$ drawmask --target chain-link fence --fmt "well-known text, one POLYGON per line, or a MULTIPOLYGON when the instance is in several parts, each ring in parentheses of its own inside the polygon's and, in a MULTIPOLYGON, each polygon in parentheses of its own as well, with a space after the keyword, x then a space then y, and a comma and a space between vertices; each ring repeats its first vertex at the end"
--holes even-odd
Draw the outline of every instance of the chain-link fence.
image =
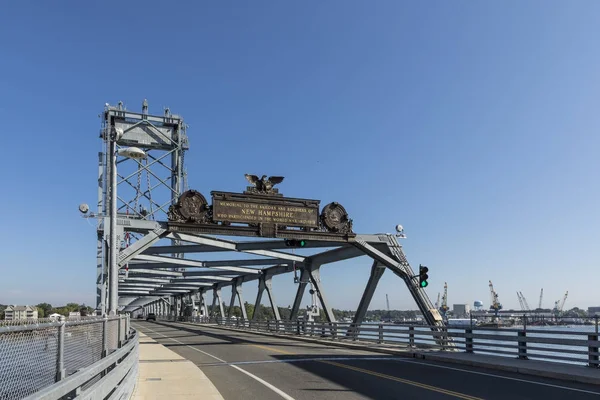
POLYGON ((0 320, 0 327, 13 326, 36 326, 47 323, 56 322, 59 320, 55 318, 40 318, 38 319, 28 319, 6 320, 0 320))
POLYGON ((0 400, 14 400, 24 398, 69 376, 82 369, 94 364, 120 347, 129 335, 129 318, 125 316, 109 318, 89 318, 77 320, 51 320, 21 322, 13 321, 9 324, 0 325, 0 400))

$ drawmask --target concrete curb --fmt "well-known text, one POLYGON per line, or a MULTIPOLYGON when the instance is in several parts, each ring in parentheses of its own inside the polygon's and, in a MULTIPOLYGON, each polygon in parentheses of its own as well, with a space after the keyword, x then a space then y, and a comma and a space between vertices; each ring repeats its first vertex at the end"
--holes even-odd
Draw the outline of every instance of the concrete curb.
MULTIPOLYGON (((324 344, 331 346, 347 348, 394 355, 402 357, 419 359, 470 366, 480 368, 510 372, 526 375, 596 385, 600 385, 600 370, 597 377, 584 376, 563 372, 535 369, 528 366, 514 366, 476 360, 466 360, 462 358, 454 358, 449 355, 439 354, 439 351, 427 351, 408 349, 384 347, 380 345, 370 345, 362 343, 351 343, 341 342, 290 335, 256 331, 246 329, 227 327, 216 324, 198 324, 186 322, 176 322, 177 323, 200 327, 207 326, 225 330, 248 333, 264 336, 278 337, 311 343, 324 344)), ((498 357, 498 361, 505 360, 501 357, 498 357)), ((163 322, 174 322, 176 321, 160 321, 163 322)))

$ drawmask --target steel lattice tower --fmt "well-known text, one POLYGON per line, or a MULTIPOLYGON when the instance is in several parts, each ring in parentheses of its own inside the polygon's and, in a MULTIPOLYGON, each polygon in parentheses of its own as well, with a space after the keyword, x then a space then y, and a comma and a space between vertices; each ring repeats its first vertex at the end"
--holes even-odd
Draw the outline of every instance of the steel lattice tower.
POLYGON ((120 101, 116 107, 106 104, 102 113, 100 136, 103 147, 98 159, 98 182, 97 269, 97 312, 102 315, 107 311, 109 250, 110 226, 109 222, 110 204, 110 194, 114 187, 111 178, 112 159, 111 155, 112 137, 116 140, 116 164, 117 222, 116 227, 117 241, 122 249, 137 240, 136 227, 143 228, 156 220, 165 220, 168 207, 175 202, 187 187, 184 159, 185 152, 189 149, 186 125, 182 117, 172 114, 169 109, 165 108, 162 116, 148 114, 148 103, 144 99, 141 113, 128 111, 120 101), (141 150, 146 154, 146 158, 132 158, 127 156, 127 149, 141 150))

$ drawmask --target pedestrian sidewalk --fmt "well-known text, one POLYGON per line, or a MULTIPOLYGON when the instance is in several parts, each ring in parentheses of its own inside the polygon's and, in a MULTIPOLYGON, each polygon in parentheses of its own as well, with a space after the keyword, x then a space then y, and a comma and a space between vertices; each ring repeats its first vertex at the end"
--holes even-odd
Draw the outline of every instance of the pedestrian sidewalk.
POLYGON ((184 358, 139 331, 139 375, 132 399, 137 400, 167 399, 172 400, 196 399, 215 400, 223 400, 222 396, 212 383, 194 363, 184 358))

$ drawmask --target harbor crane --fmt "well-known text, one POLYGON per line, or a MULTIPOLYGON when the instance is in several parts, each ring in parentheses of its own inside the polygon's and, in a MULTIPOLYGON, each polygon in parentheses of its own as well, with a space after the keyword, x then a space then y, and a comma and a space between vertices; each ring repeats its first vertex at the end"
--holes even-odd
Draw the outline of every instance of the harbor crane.
POLYGON ((558 314, 562 313, 564 306, 565 303, 568 296, 568 292, 567 290, 562 300, 557 300, 555 303, 554 309, 553 311, 557 314, 558 314))
POLYGON ((490 310, 494 310, 495 314, 496 319, 498 317, 498 313, 502 308, 502 304, 499 302, 498 295, 495 291, 491 280, 490 279, 489 284, 489 285, 491 300, 490 310))
POLYGON ((439 309, 440 305, 440 292, 438 292, 437 297, 436 303, 435 304, 435 308, 438 309, 439 309))
POLYGON ((521 308, 522 311, 530 311, 530 308, 526 299, 522 293, 522 292, 516 291, 521 308))
POLYGON ((522 300, 523 300, 523 305, 524 303, 525 309, 526 311, 530 311, 530 308, 527 301, 522 292, 519 292, 522 300))
POLYGON ((447 304, 447 284, 445 281, 444 286, 444 290, 442 298, 442 303, 440 307, 440 310, 444 319, 446 316, 446 314, 449 309, 448 305, 447 304))
POLYGON ((519 303, 522 311, 525 311, 525 306, 522 298, 520 292, 517 291, 516 293, 518 298, 519 303))

